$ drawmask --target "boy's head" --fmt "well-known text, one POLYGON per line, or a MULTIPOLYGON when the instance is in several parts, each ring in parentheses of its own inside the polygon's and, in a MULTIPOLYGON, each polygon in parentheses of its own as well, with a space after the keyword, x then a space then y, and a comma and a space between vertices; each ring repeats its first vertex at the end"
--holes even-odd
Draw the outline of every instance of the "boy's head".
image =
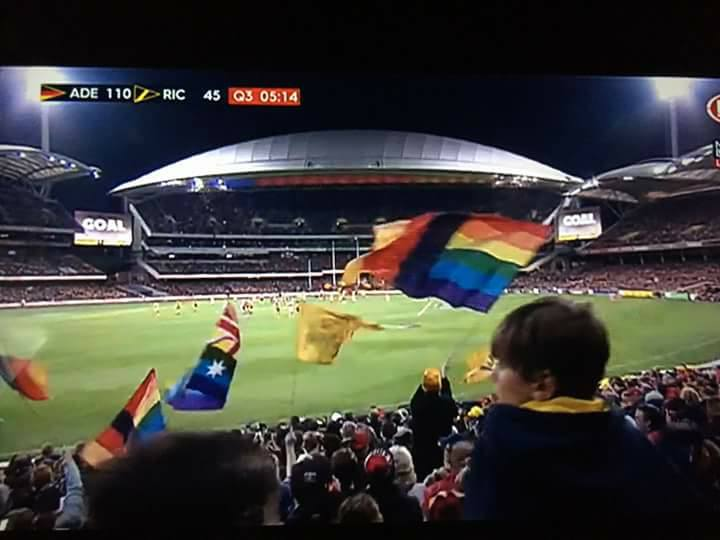
POLYGON ((591 399, 597 390, 598 384, 603 376, 610 352, 607 330, 602 322, 594 316, 589 306, 551 297, 541 299, 519 307, 506 316, 494 333, 491 346, 491 354, 497 362, 493 375, 499 403, 519 405, 531 400, 542 401, 561 396, 583 399, 591 399))

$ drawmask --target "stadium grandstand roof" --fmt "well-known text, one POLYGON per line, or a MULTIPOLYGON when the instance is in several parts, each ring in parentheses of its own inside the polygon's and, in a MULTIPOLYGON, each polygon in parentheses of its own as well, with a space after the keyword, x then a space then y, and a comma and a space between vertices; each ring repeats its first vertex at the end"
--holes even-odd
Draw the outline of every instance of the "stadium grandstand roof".
POLYGON ((462 140, 426 134, 386 131, 341 130, 309 132, 275 136, 226 146, 189 157, 117 186, 110 194, 139 198, 156 195, 162 190, 179 192, 246 188, 356 184, 471 183, 484 183, 498 186, 539 187, 563 190, 581 185, 583 180, 543 164, 507 151, 462 140))
POLYGON ((612 191, 626 193, 636 200, 645 202, 658 199, 720 189, 720 170, 715 163, 712 145, 706 145, 681 156, 677 159, 661 158, 641 161, 635 164, 609 171, 594 177, 593 181, 599 187, 584 192, 584 196, 602 196, 603 192, 612 191))
POLYGON ((0 144, 0 180, 19 181, 25 181, 33 183, 51 184, 63 181, 90 176, 99 179, 101 172, 99 168, 87 165, 79 161, 57 153, 44 151, 37 148, 23 146, 0 144))

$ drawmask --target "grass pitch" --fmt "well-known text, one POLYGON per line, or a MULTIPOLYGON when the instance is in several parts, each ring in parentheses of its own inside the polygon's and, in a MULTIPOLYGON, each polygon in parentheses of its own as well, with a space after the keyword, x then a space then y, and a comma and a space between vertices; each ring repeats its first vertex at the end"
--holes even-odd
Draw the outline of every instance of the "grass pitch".
MULTIPOLYGON (((502 298, 488 316, 463 309, 432 308, 417 316, 426 303, 394 295, 389 303, 382 297, 359 299, 357 303, 327 304, 332 309, 361 315, 365 320, 388 324, 419 323, 419 328, 377 332, 361 331, 342 349, 334 366, 305 365, 295 359, 295 318, 277 317, 269 303, 259 304, 250 318, 240 317, 243 343, 227 406, 220 412, 177 413, 166 406, 164 410, 169 429, 229 428, 253 420, 274 421, 292 414, 309 415, 342 410, 366 410, 369 405, 390 405, 408 401, 417 386, 424 367, 439 366, 458 345, 462 344, 449 372, 456 396, 468 398, 491 392, 491 382, 468 386, 460 382, 465 371, 465 358, 472 350, 486 344, 494 327, 508 311, 534 298, 510 294, 502 298)), ((107 426, 151 367, 156 369, 162 387, 173 384, 183 372, 194 364, 221 311, 223 304, 204 301, 196 314, 187 301, 180 316, 175 316, 174 303, 162 304, 160 317, 154 317, 151 304, 12 310, 0 311, 0 352, 32 357, 48 365, 51 399, 44 402, 28 402, 2 384, 0 390, 0 455, 37 447, 43 443, 70 444, 93 437, 107 426)), ((613 342, 609 373, 623 373, 651 367, 708 361, 720 356, 720 305, 672 301, 625 299, 613 302, 606 298, 589 298, 601 318, 608 324, 613 342)))

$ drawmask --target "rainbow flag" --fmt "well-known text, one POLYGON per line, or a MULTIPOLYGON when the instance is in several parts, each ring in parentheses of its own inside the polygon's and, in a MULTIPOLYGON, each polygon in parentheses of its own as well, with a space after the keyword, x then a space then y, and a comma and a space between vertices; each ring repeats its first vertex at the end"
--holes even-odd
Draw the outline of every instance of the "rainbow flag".
POLYGON ((195 367, 191 370, 185 373, 175 385, 169 389, 165 396, 165 400, 173 409, 183 411, 206 410, 215 410, 222 409, 225 405, 237 363, 235 356, 241 347, 241 338, 236 310, 232 303, 227 303, 220 318, 216 324, 214 337, 207 343, 195 367))
POLYGON ((375 240, 371 252, 353 260, 346 266, 343 279, 347 283, 357 283, 361 273, 366 272, 393 284, 407 295, 414 298, 434 297, 444 300, 454 307, 466 307, 486 313, 511 282, 518 270, 530 262, 539 248, 549 240, 551 228, 544 225, 510 219, 495 215, 448 213, 426 213, 411 220, 389 223, 375 228, 375 240))
POLYGON ((40 401, 48 399, 48 379, 47 372, 44 367, 30 360, 9 356, 0 355, 0 379, 4 380, 10 387, 21 395, 31 400, 40 401))
POLYGON ((152 369, 108 428, 92 441, 86 443, 81 453, 86 462, 94 467, 116 456, 122 455, 132 446, 146 441, 165 429, 165 422, 161 407, 161 398, 155 370, 152 369))

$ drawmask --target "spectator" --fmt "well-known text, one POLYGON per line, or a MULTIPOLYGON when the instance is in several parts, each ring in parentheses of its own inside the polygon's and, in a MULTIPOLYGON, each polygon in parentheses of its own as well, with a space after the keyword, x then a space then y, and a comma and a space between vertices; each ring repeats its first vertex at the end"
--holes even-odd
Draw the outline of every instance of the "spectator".
POLYGON ((341 448, 341 440, 338 434, 330 432, 326 431, 322 439, 326 457, 331 458, 336 451, 341 448))
POLYGON ((704 404, 702 404, 702 399, 699 393, 693 388, 689 386, 685 386, 680 393, 680 397, 684 402, 684 406, 681 410, 680 414, 683 419, 689 422, 695 427, 699 429, 704 429, 707 423, 707 416, 704 404))
POLYGON ((499 401, 487 414, 482 435, 476 443, 469 472, 465 480, 465 516, 471 519, 541 516, 546 520, 585 516, 607 517, 621 515, 695 513, 704 510, 703 501, 689 485, 652 447, 651 443, 618 414, 608 411, 601 399, 593 399, 609 358, 609 342, 606 329, 587 307, 555 298, 544 298, 516 309, 505 317, 493 336, 490 352, 498 363, 493 376, 499 401), (633 490, 617 490, 618 485, 643 486, 643 496, 637 496, 633 490))
POLYGON ((389 448, 393 443, 393 439, 397 433, 398 428, 392 418, 386 417, 383 421, 380 430, 380 437, 382 444, 384 448, 389 448))
POLYGON ((350 448, 343 448, 336 451, 332 456, 331 462, 332 474, 338 481, 340 485, 340 490, 342 498, 346 498, 364 489, 363 472, 355 454, 350 448))
POLYGON ((339 509, 338 516, 338 521, 340 524, 353 525, 359 525, 377 523, 383 523, 383 518, 378 506, 374 499, 369 495, 364 493, 360 493, 344 500, 339 509))
POLYGON ((304 433, 302 437, 303 443, 303 449, 305 453, 313 455, 323 453, 323 448, 321 443, 322 439, 321 435, 315 431, 309 431, 304 433))
POLYGON ((308 457, 295 464, 292 469, 290 484, 292 494, 297 503, 287 520, 287 524, 331 523, 337 515, 337 511, 341 501, 338 487, 333 481, 330 462, 325 456, 317 454, 308 457))
MULTIPOLYGON (((460 471, 466 464, 472 453, 473 443, 464 438, 466 434, 457 434, 449 437, 443 441, 444 455, 444 466, 432 472, 424 481, 424 485, 428 487, 435 483, 450 478, 452 481, 460 471)), ((427 493, 424 498, 427 499, 427 493)))
POLYGON ((458 413, 456 404, 453 399, 450 383, 445 375, 444 366, 442 370, 431 368, 424 371, 422 384, 417 389, 411 400, 410 406, 412 419, 413 441, 413 455, 416 471, 419 477, 423 478, 434 469, 441 466, 443 462, 443 456, 442 449, 439 444, 440 439, 450 434, 454 420, 458 413))
POLYGON ((0 482, 0 516, 4 515, 8 505, 10 493, 10 489, 4 482, 0 482))
POLYGON ((368 482, 368 492, 377 502, 385 523, 415 523, 423 521, 422 511, 417 499, 403 492, 394 482, 395 477, 394 470, 394 460, 392 455, 388 450, 379 449, 370 453, 365 460, 364 468, 368 482))
POLYGON ((108 466, 96 471, 89 502, 89 523, 93 529, 115 529, 141 526, 155 528, 217 528, 278 523, 279 483, 277 466, 270 453, 246 437, 230 432, 213 433, 172 433, 164 435, 118 459, 113 460, 108 466))
POLYGON ((359 462, 363 463, 370 450, 372 437, 371 430, 367 425, 359 424, 354 431, 351 446, 352 449, 355 453, 359 462))
POLYGON ((393 457, 395 464, 395 484, 400 488, 401 492, 408 494, 417 499, 419 504, 423 505, 424 485, 417 482, 412 456, 409 450, 402 446, 391 446, 389 450, 393 457))
POLYGON ((397 431, 393 439, 393 444, 405 447, 412 452, 414 446, 413 433, 411 429, 406 427, 402 426, 397 431))

